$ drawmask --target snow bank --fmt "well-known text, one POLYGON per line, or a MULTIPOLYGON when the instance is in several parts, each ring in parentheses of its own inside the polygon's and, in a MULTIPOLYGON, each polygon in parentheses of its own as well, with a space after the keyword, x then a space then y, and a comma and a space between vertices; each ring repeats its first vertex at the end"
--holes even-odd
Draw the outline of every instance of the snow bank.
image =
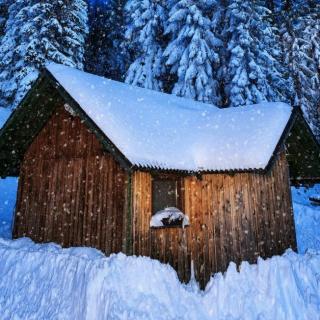
MULTIPOLYGON (((14 178, 0 179, 0 237, 7 238, 11 238, 12 236, 11 232, 12 222, 12 218, 15 205, 16 201, 17 183, 18 179, 14 178)), ((0 108, 0 129, 4 124, 11 114, 11 110, 2 108, 0 108)))
POLYGON ((260 260, 257 265, 242 264, 240 274, 235 267, 232 263, 225 275, 219 274, 212 279, 203 293, 192 286, 181 285, 174 270, 168 266, 147 258, 127 257, 122 254, 113 255, 109 258, 104 257, 95 249, 63 249, 55 245, 35 245, 28 238, 15 241, 0 240, 0 301, 1 319, 38 319, 79 319, 95 320, 102 319, 235 319, 273 319, 319 319, 320 309, 320 255, 313 253, 299 255, 289 251, 281 257, 275 257, 266 261, 260 260))
POLYGON ((18 182, 18 178, 11 178, 1 179, 0 177, 0 237, 7 238, 11 239, 12 235, 11 228, 12 230, 12 222, 13 214, 16 202, 17 186, 18 182))
POLYGON ((293 205, 297 238, 298 249, 300 253, 304 253, 308 249, 312 249, 320 251, 320 206, 315 204, 310 201, 309 197, 315 197, 316 195, 320 196, 320 183, 312 188, 292 188, 293 205))

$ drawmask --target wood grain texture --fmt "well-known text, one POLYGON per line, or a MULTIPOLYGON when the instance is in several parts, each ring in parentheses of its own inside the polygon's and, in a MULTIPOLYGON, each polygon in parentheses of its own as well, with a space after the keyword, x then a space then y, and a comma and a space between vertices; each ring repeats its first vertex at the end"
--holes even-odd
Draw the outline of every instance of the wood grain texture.
POLYGON ((150 229, 151 210, 151 193, 152 175, 145 172, 136 172, 133 177, 133 233, 134 253, 138 255, 149 256, 165 263, 169 263, 176 269, 181 280, 187 282, 190 278, 191 259, 194 263, 196 276, 203 288, 208 281, 212 273, 226 270, 229 263, 233 261, 238 265, 243 261, 255 262, 258 256, 267 257, 277 254, 281 254, 289 247, 296 249, 296 245, 291 196, 289 184, 289 172, 284 152, 280 152, 271 170, 266 174, 241 173, 232 175, 222 174, 206 174, 199 179, 195 177, 184 177, 182 186, 184 193, 184 212, 190 217, 190 226, 185 229, 178 228, 162 229, 150 229))
POLYGON ((80 119, 71 115, 60 107, 35 139, 26 153, 21 167, 16 217, 14 228, 14 237, 27 236, 38 242, 46 242, 53 241, 66 247, 73 246, 88 246, 100 249, 107 254, 121 251, 124 233, 123 217, 125 213, 125 203, 127 183, 127 173, 121 169, 110 154, 104 152, 99 142, 95 137, 83 124, 80 119))

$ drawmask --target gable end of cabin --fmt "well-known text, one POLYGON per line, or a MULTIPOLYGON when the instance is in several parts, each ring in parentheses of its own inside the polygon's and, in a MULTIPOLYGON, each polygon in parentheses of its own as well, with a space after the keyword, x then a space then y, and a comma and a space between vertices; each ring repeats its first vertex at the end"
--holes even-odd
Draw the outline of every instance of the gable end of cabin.
POLYGON ((126 245, 126 223, 128 174, 118 163, 110 153, 106 152, 94 133, 88 129, 80 118, 71 114, 61 105, 56 107, 50 118, 31 143, 24 155, 20 167, 18 195, 14 228, 14 238, 26 236, 37 242, 55 242, 65 247, 74 246, 89 246, 97 248, 108 254, 123 251, 126 245))

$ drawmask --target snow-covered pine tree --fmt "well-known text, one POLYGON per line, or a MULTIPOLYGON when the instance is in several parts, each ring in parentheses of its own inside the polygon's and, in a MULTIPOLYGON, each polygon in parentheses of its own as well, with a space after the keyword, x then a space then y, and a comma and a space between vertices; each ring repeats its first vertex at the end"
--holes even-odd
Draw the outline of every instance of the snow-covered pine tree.
POLYGON ((264 3, 265 6, 272 12, 274 12, 276 10, 277 6, 277 4, 275 0, 265 0, 264 3))
MULTIPOLYGON (((272 86, 275 94, 275 98, 278 98, 279 101, 290 103, 294 94, 294 90, 293 81, 289 71, 289 69, 285 62, 286 53, 283 49, 281 42, 281 37, 279 21, 278 20, 279 16, 277 10, 277 5, 279 5, 276 0, 269 1, 274 3, 273 7, 270 3, 272 10, 273 11, 269 10, 264 18, 264 20, 269 31, 263 38, 263 42, 269 59, 265 60, 268 65, 272 60, 272 67, 267 67, 267 77, 272 86)), ((264 0, 260 1, 260 5, 265 5, 264 0)))
MULTIPOLYGON (((67 64, 71 64, 80 69, 84 69, 84 61, 85 43, 88 32, 88 18, 87 5, 85 0, 57 0, 57 12, 56 16, 57 22, 60 22, 62 27, 62 36, 60 46, 63 53, 68 60, 67 64)), ((55 3, 52 1, 47 1, 50 3, 55 3)))
POLYGON ((20 12, 23 8, 28 8, 28 0, 18 0, 13 2, 8 9, 8 16, 5 28, 5 32, 0 45, 0 107, 10 107, 13 103, 18 86, 14 78, 13 70, 14 66, 15 58, 18 52, 16 52, 19 41, 18 33, 21 29, 23 25, 22 18, 20 12))
POLYGON ((109 34, 106 29, 107 21, 109 18, 109 13, 107 4, 105 0, 98 0, 94 1, 88 1, 88 15, 89 33, 86 45, 85 62, 85 70, 91 73, 93 73, 101 76, 105 76, 108 68, 108 53, 109 49, 107 45, 107 39, 109 34))
POLYGON ((163 77, 165 73, 163 54, 165 43, 163 37, 164 29, 164 25, 167 19, 165 8, 160 0, 129 0, 126 6, 128 23, 126 33, 127 42, 131 42, 132 50, 135 54, 133 63, 129 67, 125 82, 138 86, 159 91, 163 91, 163 77))
POLYGON ((224 68, 225 90, 228 100, 228 105, 234 107, 257 103, 264 101, 287 101, 286 95, 283 92, 283 88, 286 88, 287 80, 284 76, 283 70, 279 68, 280 64, 277 60, 278 52, 274 31, 272 28, 268 19, 269 10, 258 1, 238 0, 229 0, 226 12, 226 18, 223 36, 226 42, 226 65, 224 68))
POLYGON ((107 71, 106 76, 113 79, 118 80, 124 80, 126 71, 130 62, 130 57, 128 52, 126 48, 123 44, 125 40, 125 8, 126 0, 108 0, 108 8, 110 15, 106 25, 106 30, 109 35, 107 45, 109 49, 109 53, 107 71))
POLYGON ((320 96, 319 92, 320 82, 320 5, 315 1, 308 1, 308 5, 297 7, 297 3, 292 3, 289 18, 287 9, 282 15, 286 15, 286 20, 283 18, 282 35, 284 50, 287 52, 286 61, 294 83, 294 90, 295 94, 293 103, 302 107, 305 117, 311 126, 316 136, 320 139, 320 119, 319 100, 320 96))
POLYGON ((46 62, 52 61, 79 68, 83 68, 83 58, 84 40, 87 32, 86 17, 86 4, 83 0, 69 1, 55 0, 53 1, 19 0, 12 3, 9 9, 9 14, 5 32, 0 48, 0 106, 5 107, 16 107, 38 76, 40 70, 46 62))
POLYGON ((8 9, 11 2, 11 0, 0 0, 0 43, 3 36, 4 36, 5 28, 8 17, 8 9))
POLYGON ((222 44, 220 40, 215 36, 211 30, 211 22, 208 15, 215 11, 216 1, 177 0, 172 2, 168 22, 165 33, 170 35, 171 39, 164 53, 166 59, 166 63, 170 68, 170 72, 177 75, 177 79, 172 92, 177 95, 217 105, 221 105, 221 98, 220 94, 219 83, 216 79, 216 71, 219 65, 219 51, 222 44))
POLYGON ((219 65, 215 71, 215 80, 219 82, 220 91, 219 96, 221 97, 221 101, 220 106, 226 108, 228 99, 225 93, 224 87, 225 79, 224 80, 225 74, 225 67, 227 63, 226 58, 226 39, 224 39, 224 29, 226 13, 227 4, 227 0, 216 0, 213 12, 211 16, 211 30, 216 37, 221 40, 221 45, 219 49, 215 51, 219 54, 219 65))
POLYGON ((96 0, 94 1, 89 1, 89 27, 90 31, 86 47, 85 62, 85 67, 86 71, 117 80, 123 80, 126 69, 129 62, 128 53, 122 45, 124 38, 124 6, 125 0, 96 0))
MULTIPOLYGON (((308 3, 309 4, 304 21, 305 24, 303 32, 303 37, 306 43, 303 47, 303 51, 306 57, 306 67, 313 73, 309 79, 310 83, 309 91, 310 89, 312 95, 307 104, 304 105, 306 116, 307 114, 307 119, 313 131, 319 142, 320 142, 320 90, 319 92, 320 84, 320 5, 319 1, 309 0, 308 3)), ((302 92, 305 97, 307 94, 308 88, 303 87, 302 92)), ((303 15, 302 17, 299 19, 303 19, 303 15)))
POLYGON ((320 2, 311 0, 309 3, 310 7, 310 11, 307 18, 308 23, 305 29, 306 34, 310 44, 309 47, 310 57, 314 63, 314 69, 315 73, 312 79, 313 90, 315 91, 315 96, 310 106, 308 111, 310 120, 311 127, 320 144, 320 86, 320 2))

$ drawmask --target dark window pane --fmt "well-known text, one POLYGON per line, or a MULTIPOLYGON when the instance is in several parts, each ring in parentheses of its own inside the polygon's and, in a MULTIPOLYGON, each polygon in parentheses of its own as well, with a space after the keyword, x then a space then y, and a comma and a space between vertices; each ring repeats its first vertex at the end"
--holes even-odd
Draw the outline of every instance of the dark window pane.
POLYGON ((153 214, 168 207, 177 207, 177 181, 173 180, 165 179, 154 179, 152 185, 152 190, 153 214))

